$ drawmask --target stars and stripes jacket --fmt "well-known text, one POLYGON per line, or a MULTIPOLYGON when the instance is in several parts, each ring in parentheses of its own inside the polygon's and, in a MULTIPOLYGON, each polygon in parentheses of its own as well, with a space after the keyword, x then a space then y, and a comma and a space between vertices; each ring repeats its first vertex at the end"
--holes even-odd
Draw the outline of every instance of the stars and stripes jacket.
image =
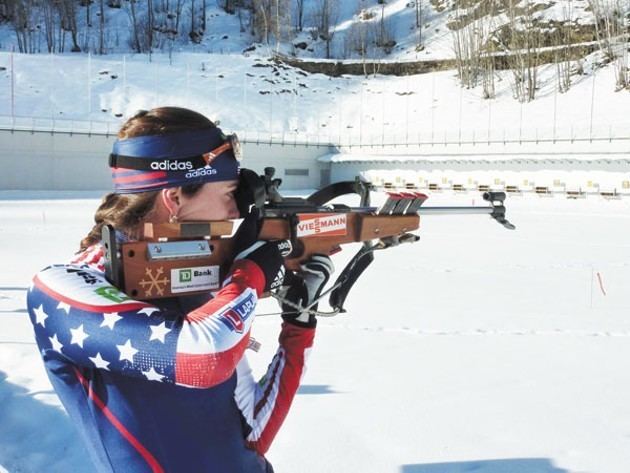
POLYGON ((158 301, 154 304, 134 300, 109 284, 104 275, 102 247, 95 245, 70 264, 49 266, 36 275, 28 295, 28 310, 39 348, 52 384, 84 440, 99 472, 184 472, 248 473, 273 471, 264 456, 287 414, 303 373, 305 359, 314 339, 314 330, 283 323, 279 339, 279 347, 266 373, 259 382, 255 380, 244 356, 249 340, 256 302, 265 284, 263 271, 254 263, 245 259, 236 262, 226 283, 211 299, 209 295, 200 300, 186 298, 158 301))

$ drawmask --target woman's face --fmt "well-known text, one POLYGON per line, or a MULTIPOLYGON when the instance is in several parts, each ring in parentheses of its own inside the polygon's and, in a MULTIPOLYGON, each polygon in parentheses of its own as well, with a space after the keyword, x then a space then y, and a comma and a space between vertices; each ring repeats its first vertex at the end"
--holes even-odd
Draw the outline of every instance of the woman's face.
POLYGON ((214 220, 237 219, 240 215, 236 203, 235 194, 238 184, 238 180, 205 183, 193 196, 187 196, 180 192, 179 195, 179 207, 177 213, 177 217, 178 221, 199 221, 214 220))

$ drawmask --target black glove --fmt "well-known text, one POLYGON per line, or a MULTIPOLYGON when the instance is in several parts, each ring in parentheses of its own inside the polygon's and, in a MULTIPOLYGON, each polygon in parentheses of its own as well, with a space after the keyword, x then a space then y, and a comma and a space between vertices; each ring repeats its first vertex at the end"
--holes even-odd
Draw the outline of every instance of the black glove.
POLYGON ((283 256, 290 245, 286 240, 268 241, 270 242, 258 240, 258 235, 263 222, 260 218, 258 209, 254 208, 245 218, 234 237, 233 256, 234 261, 245 259, 252 261, 263 271, 265 278, 265 284, 263 293, 280 286, 284 279, 284 260, 283 256))
MULTIPOLYGON (((334 270, 334 266, 330 258, 324 255, 314 255, 307 261, 301 265, 301 270, 294 275, 290 284, 287 284, 282 291, 283 298, 290 303, 282 303, 282 311, 287 313, 282 315, 283 320, 288 323, 299 326, 312 328, 316 326, 317 321, 315 315, 306 311, 301 311, 299 308, 305 308, 318 298, 334 270)), ((316 311, 318 304, 314 304, 309 310, 316 311)))

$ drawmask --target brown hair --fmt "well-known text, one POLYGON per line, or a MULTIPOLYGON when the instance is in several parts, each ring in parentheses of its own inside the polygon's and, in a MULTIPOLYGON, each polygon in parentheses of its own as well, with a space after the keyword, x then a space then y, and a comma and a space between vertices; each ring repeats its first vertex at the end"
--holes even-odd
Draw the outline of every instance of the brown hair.
MULTIPOLYGON (((95 225, 85 238, 80 241, 80 251, 84 251, 89 247, 101 241, 101 232, 104 225, 110 225, 132 238, 137 237, 138 227, 153 209, 159 191, 151 191, 133 194, 120 194, 110 193, 104 197, 94 216, 95 225)), ((141 111, 125 122, 120 129, 117 135, 119 140, 142 136, 176 133, 181 131, 212 128, 217 126, 206 117, 189 109, 174 107, 161 107, 146 111, 141 111)), ((194 195, 204 184, 190 184, 182 187, 182 192, 189 196, 194 195)))

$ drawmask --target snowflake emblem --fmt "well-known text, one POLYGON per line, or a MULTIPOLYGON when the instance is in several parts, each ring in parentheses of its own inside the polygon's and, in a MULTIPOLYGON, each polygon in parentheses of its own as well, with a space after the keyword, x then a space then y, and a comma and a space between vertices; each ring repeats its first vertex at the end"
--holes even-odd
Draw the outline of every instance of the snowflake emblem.
POLYGON ((157 296, 163 296, 166 285, 170 282, 168 278, 163 277, 163 267, 159 267, 154 274, 152 270, 148 266, 145 270, 145 276, 149 279, 147 280, 143 278, 139 283, 145 291, 144 297, 152 297, 154 288, 157 296))

